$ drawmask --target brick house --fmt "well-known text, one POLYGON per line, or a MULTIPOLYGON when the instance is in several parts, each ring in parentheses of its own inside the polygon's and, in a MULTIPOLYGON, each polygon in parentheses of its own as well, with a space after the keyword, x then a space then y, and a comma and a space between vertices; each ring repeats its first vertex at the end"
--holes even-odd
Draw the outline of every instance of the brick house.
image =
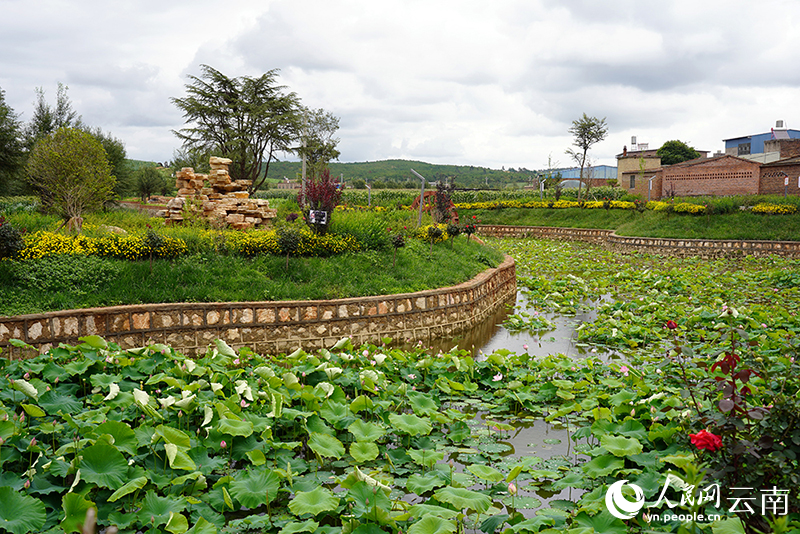
POLYGON ((774 162, 762 165, 760 175, 759 194, 782 195, 786 193, 790 195, 800 195, 800 154, 799 156, 791 157, 774 162), (788 177, 788 186, 785 184, 788 177))
POLYGON ((662 167, 661 196, 698 196, 713 196, 754 195, 759 193, 761 163, 727 155, 717 157, 693 160, 678 164, 662 167))

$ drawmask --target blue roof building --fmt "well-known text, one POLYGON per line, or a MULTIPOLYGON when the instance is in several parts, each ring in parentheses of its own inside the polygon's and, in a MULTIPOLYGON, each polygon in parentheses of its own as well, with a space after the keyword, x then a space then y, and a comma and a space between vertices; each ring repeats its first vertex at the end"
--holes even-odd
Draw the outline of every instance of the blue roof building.
POLYGON ((765 151, 764 143, 768 141, 784 139, 800 139, 800 130, 785 129, 783 121, 776 121, 776 127, 769 132, 760 134, 756 134, 733 138, 725 139, 725 154, 740 157, 744 157, 756 154, 763 154, 765 151))

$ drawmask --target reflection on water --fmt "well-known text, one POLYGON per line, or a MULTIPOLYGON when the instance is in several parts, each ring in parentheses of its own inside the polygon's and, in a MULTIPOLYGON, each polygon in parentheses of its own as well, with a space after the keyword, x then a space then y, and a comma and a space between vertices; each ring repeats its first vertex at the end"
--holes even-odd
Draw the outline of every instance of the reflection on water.
POLYGON ((552 313, 542 314, 556 326, 554 330, 539 333, 524 331, 512 333, 501 325, 509 315, 527 310, 527 300, 523 294, 518 292, 516 300, 501 308, 491 317, 471 330, 453 338, 434 340, 431 345, 434 350, 448 351, 455 347, 469 351, 476 357, 482 353, 489 354, 499 349, 506 349, 516 353, 522 353, 526 351, 533 356, 546 356, 552 354, 563 354, 577 358, 585 357, 589 355, 604 354, 604 350, 577 345, 577 329, 583 322, 593 322, 596 318, 596 312, 591 310, 569 317, 552 313))

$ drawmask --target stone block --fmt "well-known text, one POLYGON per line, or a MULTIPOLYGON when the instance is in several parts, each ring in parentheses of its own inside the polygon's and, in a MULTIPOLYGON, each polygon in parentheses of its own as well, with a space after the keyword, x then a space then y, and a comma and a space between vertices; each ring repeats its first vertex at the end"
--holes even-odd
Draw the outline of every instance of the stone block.
POLYGON ((150 328, 150 315, 147 311, 143 313, 133 313, 131 316, 132 321, 134 330, 145 330, 150 328))
POLYGON ((262 324, 274 324, 276 319, 275 308, 261 308, 256 310, 256 317, 257 323, 262 324))

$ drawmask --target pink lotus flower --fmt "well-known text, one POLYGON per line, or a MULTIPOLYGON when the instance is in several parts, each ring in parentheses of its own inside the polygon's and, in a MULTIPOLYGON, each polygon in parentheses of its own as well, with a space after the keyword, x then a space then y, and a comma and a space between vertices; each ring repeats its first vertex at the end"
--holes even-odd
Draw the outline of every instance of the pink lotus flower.
POLYGON ((622 366, 620 369, 620 371, 623 375, 627 377, 629 374, 630 369, 626 366, 622 366))
POLYGON ((220 443, 220 447, 223 449, 225 449, 227 446, 227 444, 223 439, 220 443))
POLYGON ((503 377, 504 376, 500 373, 497 374, 493 376, 493 381, 496 382, 501 381, 503 377))

